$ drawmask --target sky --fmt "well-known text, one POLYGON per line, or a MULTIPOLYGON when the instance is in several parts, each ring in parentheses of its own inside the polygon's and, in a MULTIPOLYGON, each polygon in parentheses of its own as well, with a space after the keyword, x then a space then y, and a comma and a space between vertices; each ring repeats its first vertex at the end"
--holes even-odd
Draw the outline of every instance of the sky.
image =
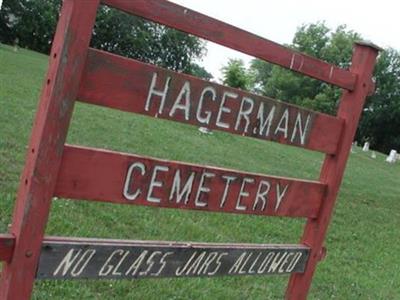
MULTIPOLYGON (((297 28, 303 24, 313 23, 319 21, 324 21, 329 28, 335 29, 338 25, 346 24, 348 28, 361 34, 365 40, 371 41, 381 47, 391 47, 400 50, 400 1, 390 0, 373 1, 369 0, 336 0, 332 1, 316 0, 248 0, 244 1, 226 0, 173 0, 171 1, 215 18, 281 44, 291 42, 297 28)), ((204 66, 217 80, 221 78, 220 68, 231 58, 242 58, 247 64, 252 57, 240 53, 218 45, 208 41, 207 46, 208 52, 200 64, 204 66)))

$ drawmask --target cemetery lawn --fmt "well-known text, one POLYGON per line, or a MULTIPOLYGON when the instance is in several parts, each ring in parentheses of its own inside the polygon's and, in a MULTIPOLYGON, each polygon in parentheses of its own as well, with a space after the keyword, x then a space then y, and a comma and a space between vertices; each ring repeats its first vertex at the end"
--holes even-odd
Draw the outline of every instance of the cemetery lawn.
MULTIPOLYGON (((371 153, 363 153, 360 148, 350 158, 326 242, 328 251, 326 259, 318 266, 308 299, 400 299, 400 163, 391 166, 385 162, 385 155, 378 153, 376 159, 371 159, 371 153)), ((211 135, 200 134, 196 127, 150 118, 85 104, 76 103, 67 143, 96 147, 169 159, 283 176, 317 179, 323 156, 319 153, 273 143, 216 132, 211 135)), ((174 210, 57 199, 53 203, 46 234, 51 235, 124 239, 167 240, 217 242, 284 243, 298 243, 305 219, 276 218, 174 210)), ((47 56, 22 49, 15 54, 10 46, 0 45, 0 232, 7 232, 9 225, 32 123, 47 65, 47 56)), ((190 279, 144 279, 133 281, 37 281, 34 288, 33 299, 271 299, 282 299, 289 276, 246 276, 190 279)))

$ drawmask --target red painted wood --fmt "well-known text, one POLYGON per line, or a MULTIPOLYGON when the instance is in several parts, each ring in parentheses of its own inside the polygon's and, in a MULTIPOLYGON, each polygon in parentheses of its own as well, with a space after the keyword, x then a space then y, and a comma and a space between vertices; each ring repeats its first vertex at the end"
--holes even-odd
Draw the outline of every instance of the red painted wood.
MULTIPOLYGON (((318 182, 268 176, 259 174, 247 173, 225 169, 156 159, 135 155, 70 146, 66 145, 54 196, 76 199, 85 199, 115 203, 202 210, 220 212, 238 213, 277 216, 306 217, 315 217, 318 211, 326 187, 318 182), (174 179, 177 169, 181 180, 181 190, 194 171, 192 188, 189 197, 184 197, 178 202, 175 192, 171 194, 174 189, 174 179), (123 194, 124 186, 129 166, 133 163, 143 163, 145 171, 135 167, 133 174, 132 181, 129 185, 131 195, 140 189, 138 197, 133 200, 127 200, 123 194), (254 211, 253 207, 261 179, 270 183, 269 191, 265 196, 265 202, 260 198, 254 211), (167 167, 169 170, 157 171, 155 179, 163 186, 156 187, 149 193, 149 187, 155 166, 167 167), (211 174, 205 180, 203 186, 211 191, 200 194, 198 203, 196 199, 203 172, 211 174), (237 178, 229 182, 226 199, 221 208, 221 203, 227 183, 223 176, 233 176, 237 178), (244 178, 248 178, 243 188, 243 193, 249 195, 243 195, 238 203, 239 193, 242 187, 244 178), (279 207, 277 194, 283 195, 279 207), (155 202, 153 198, 158 198, 159 202, 155 202), (283 192, 287 185, 287 191, 283 192)), ((260 191, 267 191, 267 184, 263 184, 260 191)))
POLYGON ((69 123, 72 112, 85 59, 98 4, 97 0, 87 1, 65 0, 62 9, 50 57, 50 64, 43 88, 27 154, 26 163, 22 176, 15 206, 11 232, 16 238, 15 248, 12 261, 4 266, 0 283, 0 299, 29 299, 31 292, 44 232, 48 217, 51 200, 55 185, 69 123))
POLYGON ((105 52, 90 49, 78 97, 82 101, 89 103, 110 107, 122 110, 176 121, 225 131, 233 133, 297 146, 326 153, 335 153, 343 125, 342 120, 325 114, 315 112, 269 98, 248 93, 244 91, 227 87, 199 79, 195 77, 170 71, 105 52), (181 109, 174 110, 174 114, 170 115, 172 109, 185 83, 189 83, 190 91, 190 110, 187 114, 181 109), (228 97, 223 106, 231 112, 223 112, 221 120, 227 124, 226 128, 219 126, 218 117, 224 93, 229 93, 238 97, 228 97), (240 112, 246 110, 250 104, 245 102, 241 110, 243 99, 250 99, 254 102, 252 111, 248 114, 249 121, 240 115, 240 126, 236 127, 236 123, 240 112), (276 131, 279 125, 286 109, 289 113, 288 131, 286 137, 284 131, 276 131), (267 136, 266 132, 267 125, 260 133, 261 123, 265 122, 272 108, 276 110, 267 136), (153 93, 153 89, 164 92, 167 80, 169 85, 161 112, 161 96, 153 93), (300 115, 302 127, 306 133, 305 139, 301 141, 299 128, 296 121, 300 115), (207 112, 211 114, 209 124, 202 123, 197 115, 200 106, 200 117, 205 118, 207 112), (258 117, 261 103, 263 106, 263 122, 258 117), (209 89, 203 101, 199 101, 205 89, 209 89), (146 109, 149 92, 151 96, 147 111, 146 109), (310 117, 309 126, 305 126, 308 115, 310 117), (215 92, 214 101, 210 88, 215 92), (157 84, 151 89, 153 80, 157 84), (156 80, 152 77, 157 74, 156 80))
POLYGON ((12 257, 15 240, 14 236, 10 234, 0 234, 0 262, 3 261, 10 261, 12 257))
POLYGON ((356 44, 353 55, 351 68, 350 69, 353 73, 358 74, 358 80, 353 92, 343 92, 338 112, 338 117, 344 119, 346 124, 341 141, 341 143, 336 155, 327 155, 321 170, 320 181, 326 183, 328 186, 327 192, 323 201, 317 218, 308 220, 304 232, 302 239, 302 243, 311 247, 311 254, 306 269, 305 273, 292 275, 290 279, 286 294, 286 298, 299 300, 306 299, 307 295, 319 256, 323 249, 323 244, 328 227, 332 214, 338 191, 340 187, 349 154, 366 97, 369 93, 372 74, 378 52, 376 47, 363 44, 356 44))
POLYGON ((289 69, 349 90, 353 90, 356 80, 355 74, 325 62, 293 50, 253 34, 207 16, 168 1, 158 0, 137 0, 133 1, 119 0, 102 0, 102 2, 108 5, 122 10, 126 12, 200 37, 205 39, 281 66, 289 69))

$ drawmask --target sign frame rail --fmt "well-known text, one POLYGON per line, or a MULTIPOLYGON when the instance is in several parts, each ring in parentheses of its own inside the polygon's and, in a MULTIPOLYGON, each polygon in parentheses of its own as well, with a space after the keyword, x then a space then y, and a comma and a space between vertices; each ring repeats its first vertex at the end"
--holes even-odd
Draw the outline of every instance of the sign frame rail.
MULTIPOLYGON (((51 270, 50 257, 68 261, 62 267, 72 264, 82 261, 88 264, 97 251, 103 253, 102 266, 117 256, 131 257, 134 261, 124 273, 136 270, 137 252, 148 254, 148 248, 157 249, 146 261, 151 261, 163 251, 174 253, 176 263, 183 263, 192 257, 197 263, 187 267, 175 268, 172 276, 185 269, 188 275, 214 275, 209 266, 231 256, 221 275, 230 273, 232 263, 239 275, 250 275, 242 261, 251 259, 246 251, 250 249, 258 253, 255 257, 262 257, 261 249, 285 254, 270 254, 283 264, 288 263, 289 250, 298 249, 307 253, 303 269, 292 272, 284 272, 285 266, 270 269, 291 274, 285 296, 286 299, 306 299, 317 264, 326 254, 324 241, 351 147, 366 97, 374 88, 372 73, 380 49, 376 45, 365 42, 355 43, 351 65, 347 70, 293 50, 220 21, 165 0, 140 0, 134 1, 112 0, 64 0, 49 59, 49 65, 28 147, 25 166, 21 178, 9 234, 0 234, 0 260, 4 265, 0 277, 0 300, 29 299, 39 270, 51 270), (68 183, 77 174, 63 164, 73 151, 90 151, 94 155, 106 155, 101 151, 64 145, 75 102, 79 96, 85 102, 157 117, 156 109, 133 108, 122 99, 132 91, 121 91, 122 98, 103 100, 106 91, 94 88, 90 80, 118 76, 103 66, 97 71, 90 67, 92 57, 99 57, 130 72, 153 72, 147 81, 147 87, 134 96, 149 100, 154 94, 163 100, 168 96, 157 90, 154 74, 166 74, 178 82, 193 82, 193 90, 200 95, 196 103, 205 106, 204 90, 211 92, 211 104, 218 93, 223 95, 218 107, 207 106, 208 111, 197 109, 196 119, 190 119, 189 83, 179 87, 167 115, 159 108, 162 118, 198 125, 205 120, 207 113, 217 114, 213 128, 239 134, 237 128, 251 126, 249 136, 254 136, 258 127, 250 121, 252 113, 243 108, 245 103, 276 103, 277 107, 287 107, 279 118, 272 138, 262 138, 326 153, 318 182, 296 181, 306 185, 318 186, 320 192, 312 194, 312 205, 301 203, 314 209, 306 211, 300 207, 264 214, 308 218, 299 245, 269 245, 227 244, 221 245, 201 243, 100 240, 44 236, 53 196, 58 195, 74 198, 73 193, 88 200, 107 201, 118 203, 128 202, 117 198, 115 190, 105 198, 90 193, 83 195, 84 189, 74 191, 68 183), (289 109, 302 112, 307 110, 218 85, 207 86, 208 82, 192 77, 175 73, 89 48, 90 41, 98 7, 102 4, 195 35, 310 77, 327 82, 343 89, 338 112, 334 117, 312 112, 323 121, 310 122, 310 127, 317 125, 309 143, 303 134, 307 128, 300 114, 291 123, 300 135, 300 140, 293 132, 291 140, 287 140, 289 119, 289 109), (89 256, 79 256, 72 247, 94 248, 89 256), (234 97, 242 97, 242 104, 225 104, 227 96, 234 97), (237 111, 236 119, 229 115, 230 123, 220 117, 232 111, 237 111), (320 135, 331 130, 328 141, 320 135), (64 249, 69 249, 65 257, 58 254, 64 249), (221 249, 228 254, 219 257, 221 249), (129 251, 115 247, 131 247, 129 251), (203 253, 199 259, 196 248, 203 253), (326 120, 329 124, 321 131, 326 120), (182 102, 186 96, 187 105, 182 102), (180 109, 180 114, 173 114, 180 109)), ((235 202, 224 212, 237 212, 233 209, 243 210, 251 192, 245 187, 261 179, 255 198, 265 204, 273 182, 296 180, 258 174, 240 173, 232 170, 150 159, 132 155, 108 153, 122 161, 115 176, 137 176, 118 183, 121 193, 126 190, 129 200, 135 201, 137 195, 131 187, 141 180, 150 180, 146 201, 154 202, 152 206, 170 207, 156 203, 160 194, 152 191, 163 186, 157 179, 157 171, 151 177, 144 174, 152 163, 159 170, 175 170, 174 175, 169 175, 170 185, 178 190, 181 172, 205 169, 198 182, 193 179, 190 183, 196 182, 198 191, 196 198, 187 196, 188 203, 197 202, 202 210, 214 210, 199 195, 212 192, 205 182, 223 172, 245 177, 236 188, 235 202), (135 170, 125 157, 138 159, 135 170)), ((272 106, 269 120, 259 107, 257 117, 270 127, 272 123, 272 106)), ((275 193, 275 202, 269 206, 279 208, 283 193, 279 186, 275 193)), ((122 257, 112 269, 116 276, 121 273, 117 266, 123 266, 122 257)), ((85 269, 85 263, 71 273, 72 277, 85 269)), ((91 179, 88 172, 80 182, 91 179)), ((197 209, 178 205, 174 208, 197 209)), ((136 192, 145 187, 136 185, 136 192)), ((173 195, 172 190, 166 190, 165 194, 173 195)), ((250 266, 261 264, 257 259, 250 266)), ((159 266, 167 262, 159 260, 159 266)), ((259 269, 268 265, 259 265, 259 269)))

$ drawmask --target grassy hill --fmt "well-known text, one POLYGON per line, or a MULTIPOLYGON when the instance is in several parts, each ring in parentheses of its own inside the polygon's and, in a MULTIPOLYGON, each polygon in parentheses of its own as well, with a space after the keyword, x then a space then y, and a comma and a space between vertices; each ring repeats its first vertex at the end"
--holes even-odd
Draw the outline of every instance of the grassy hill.
MULTIPOLYGON (((317 267, 309 299, 400 299, 400 164, 392 165, 385 163, 383 153, 375 159, 360 150, 351 155, 326 243, 328 251, 327 258, 317 267)), ((284 176, 317 179, 323 156, 318 153, 272 143, 215 132, 211 135, 202 135, 193 127, 77 103, 68 137, 68 143, 97 147, 170 159, 284 176)), ((220 242, 280 243, 298 243, 305 219, 297 219, 249 216, 127 206, 57 199, 53 203, 46 234, 55 235, 107 238, 220 242)), ((10 222, 20 173, 23 168, 25 153, 41 87, 47 66, 47 56, 25 50, 14 53, 10 47, 0 44, 0 232, 6 232, 10 222)), ((147 279, 132 281, 37 281, 35 286, 33 299, 272 299, 282 299, 288 276, 257 276, 253 277, 235 277, 184 279, 147 279)))

